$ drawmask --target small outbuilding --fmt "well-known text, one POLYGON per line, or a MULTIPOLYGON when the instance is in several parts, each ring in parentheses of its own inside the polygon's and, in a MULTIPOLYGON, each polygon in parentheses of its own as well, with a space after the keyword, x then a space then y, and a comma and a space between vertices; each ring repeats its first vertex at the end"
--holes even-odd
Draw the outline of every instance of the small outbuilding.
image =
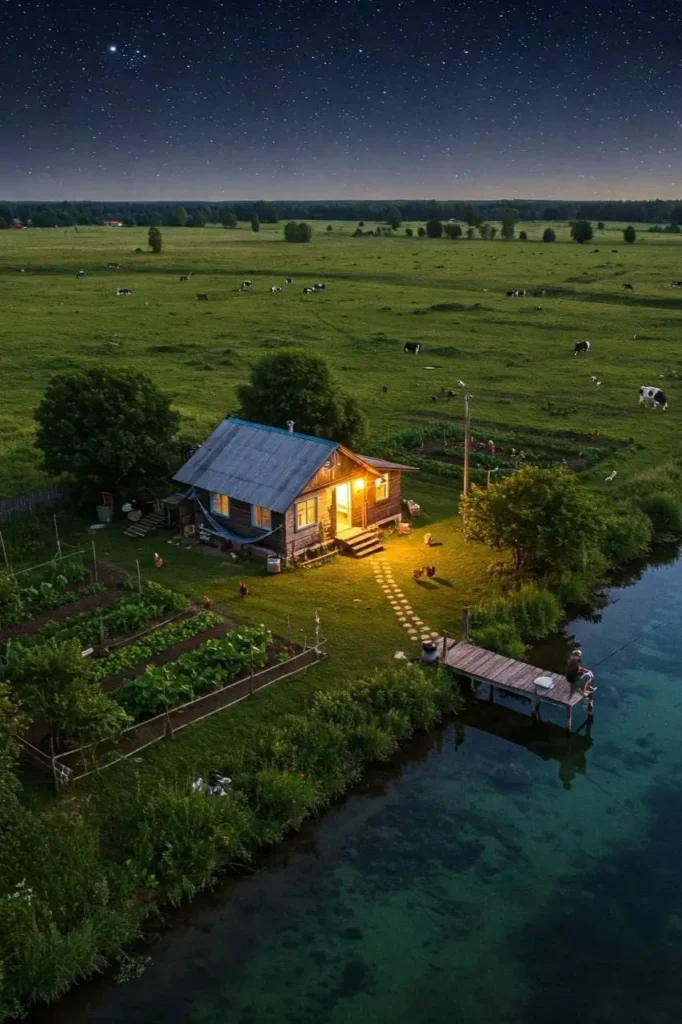
POLYGON ((230 547, 249 546, 254 554, 299 558, 312 549, 336 543, 358 558, 382 549, 376 528, 399 522, 401 514, 401 476, 415 467, 353 453, 339 443, 287 430, 231 418, 224 420, 176 473, 175 482, 185 488, 181 512, 182 523, 194 526, 199 535, 230 547))

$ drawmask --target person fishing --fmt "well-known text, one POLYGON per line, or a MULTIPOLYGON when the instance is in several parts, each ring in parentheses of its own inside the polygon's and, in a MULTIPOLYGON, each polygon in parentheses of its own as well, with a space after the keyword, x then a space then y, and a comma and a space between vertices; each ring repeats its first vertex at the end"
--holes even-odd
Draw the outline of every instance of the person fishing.
POLYGON ((592 671, 581 665, 582 652, 579 648, 572 651, 572 652, 567 664, 565 674, 566 678, 570 685, 572 690, 575 690, 584 696, 588 696, 594 692, 596 688, 593 685, 594 675, 592 671))

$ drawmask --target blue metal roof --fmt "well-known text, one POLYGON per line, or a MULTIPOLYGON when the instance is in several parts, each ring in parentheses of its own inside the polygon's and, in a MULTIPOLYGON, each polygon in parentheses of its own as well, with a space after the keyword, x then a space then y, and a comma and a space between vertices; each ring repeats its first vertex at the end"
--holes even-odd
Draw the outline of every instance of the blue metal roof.
POLYGON ((278 428, 252 423, 235 418, 225 419, 174 476, 177 481, 282 513, 289 507, 304 487, 338 447, 338 443, 278 428))

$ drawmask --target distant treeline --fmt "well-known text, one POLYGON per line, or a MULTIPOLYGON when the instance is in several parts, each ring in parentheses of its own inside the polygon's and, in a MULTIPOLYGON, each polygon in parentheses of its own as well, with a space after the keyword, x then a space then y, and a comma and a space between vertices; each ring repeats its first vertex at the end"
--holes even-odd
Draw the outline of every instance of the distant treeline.
POLYGON ((585 220, 682 224, 682 201, 656 200, 638 201, 555 202, 519 200, 474 203, 461 201, 412 200, 394 201, 329 201, 231 202, 217 203, 183 202, 0 202, 0 227, 9 228, 13 221, 45 227, 101 224, 109 220, 119 220, 126 226, 200 226, 221 221, 228 228, 236 222, 252 222, 255 216, 261 223, 276 223, 281 220, 372 221, 389 219, 398 210, 403 221, 456 220, 473 225, 488 220, 503 220, 503 210, 513 207, 522 221, 548 220, 561 221, 585 220))

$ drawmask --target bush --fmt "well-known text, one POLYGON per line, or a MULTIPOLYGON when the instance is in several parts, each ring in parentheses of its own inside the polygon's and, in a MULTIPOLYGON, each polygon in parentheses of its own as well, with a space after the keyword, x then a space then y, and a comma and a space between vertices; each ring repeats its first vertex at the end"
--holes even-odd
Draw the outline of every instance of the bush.
POLYGON ((518 660, 523 660, 525 653, 525 647, 518 630, 513 622, 496 622, 472 631, 471 637, 478 646, 499 654, 518 660))
POLYGON ((471 626, 474 631, 501 624, 509 623, 514 626, 516 634, 522 640, 528 640, 542 638, 556 631, 562 619, 562 608, 556 597, 546 589, 541 589, 532 584, 527 584, 505 596, 473 606, 470 617, 471 626))
POLYGON ((577 243, 582 244, 585 242, 591 241, 593 237, 593 228, 589 221, 585 220, 579 220, 571 224, 571 236, 577 243))
POLYGON ((649 519, 655 535, 659 537, 682 533, 682 507, 678 498, 667 492, 660 492, 639 498, 638 503, 640 508, 649 519))
POLYGON ((651 545, 653 530, 652 522, 642 509, 634 505, 624 509, 617 509, 606 521, 606 526, 602 549, 610 564, 619 565, 645 556, 651 545))
POLYGON ((522 241, 527 241, 528 237, 527 232, 522 230, 519 234, 519 240, 522 241))
POLYGON ((413 229, 410 227, 406 227, 405 230, 405 235, 410 238, 413 237, 413 229))
POLYGON ((548 243, 552 243, 556 241, 556 235, 555 231, 551 228, 546 228, 543 234, 542 238, 543 242, 548 243))
POLYGON ((426 229, 422 226, 421 225, 418 229, 418 237, 422 238, 426 236, 426 229))
POLYGON ((309 242, 312 236, 312 230, 309 224, 305 222, 298 223, 291 221, 284 226, 284 237, 285 241, 298 243, 309 242))
POLYGON ((624 241, 628 244, 634 244, 636 240, 636 231, 632 225, 628 225, 623 231, 623 235, 624 241))
POLYGON ((425 224, 425 229, 426 235, 430 238, 441 238, 443 233, 443 226, 440 220, 436 218, 432 218, 425 224))

